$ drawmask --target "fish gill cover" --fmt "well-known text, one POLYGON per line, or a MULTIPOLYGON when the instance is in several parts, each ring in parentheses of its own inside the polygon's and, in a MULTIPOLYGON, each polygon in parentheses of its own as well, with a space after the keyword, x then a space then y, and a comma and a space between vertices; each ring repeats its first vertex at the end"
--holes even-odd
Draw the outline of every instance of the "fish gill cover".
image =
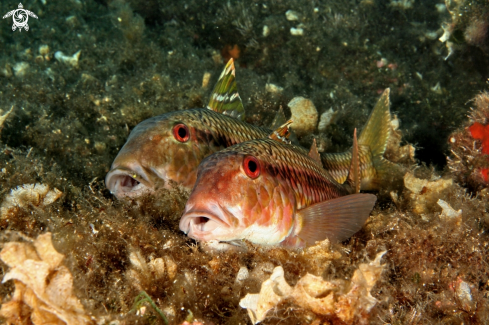
MULTIPOLYGON (((487 134, 474 132, 476 127, 488 125, 487 104, 488 53, 488 5, 486 1, 345 1, 224 1, 64 1, 44 0, 22 4, 39 18, 29 20, 29 31, 12 31, 12 17, 0 20, 0 224, 4 282, 0 288, 3 318, 12 323, 68 322, 70 316, 97 324, 137 324, 164 323, 163 314, 170 323, 250 324, 249 312, 239 304, 247 295, 258 294, 279 282, 288 291, 268 303, 263 324, 378 323, 429 324, 464 323, 483 324, 488 322, 487 183, 483 171, 488 168, 484 144, 487 134), (105 188, 103 178, 131 130, 144 119, 171 111, 206 107, 212 88, 229 58, 235 58, 239 91, 246 111, 245 122, 268 128, 281 105, 287 115, 316 113, 319 126, 307 125, 310 131, 298 139, 307 149, 315 139, 319 152, 341 152, 351 147, 354 128, 362 127, 384 88, 391 88, 392 136, 384 157, 412 169, 408 174, 385 179, 377 195, 379 201, 363 229, 346 242, 331 245, 325 242, 302 251, 246 245, 246 250, 212 253, 179 232, 178 223, 189 192, 176 187, 130 202, 117 201, 105 188), (27 281, 28 265, 43 267, 47 276, 27 281), (288 103, 300 95, 314 104, 306 108, 288 107, 288 103), (45 291, 58 278, 66 295, 52 295, 45 291), (337 306, 334 312, 319 313, 320 306, 337 306), (356 284, 363 295, 347 295, 356 284), (48 308, 34 307, 40 296, 48 308), (328 305, 312 305, 331 296, 328 305), (295 295, 305 283, 309 285, 299 296, 295 295), (366 282, 361 275, 376 274, 366 282), (374 259, 386 250, 380 262, 374 259), (444 168, 449 155, 449 170, 444 168)), ((2 15, 19 7, 15 1, 0 2, 2 15)))

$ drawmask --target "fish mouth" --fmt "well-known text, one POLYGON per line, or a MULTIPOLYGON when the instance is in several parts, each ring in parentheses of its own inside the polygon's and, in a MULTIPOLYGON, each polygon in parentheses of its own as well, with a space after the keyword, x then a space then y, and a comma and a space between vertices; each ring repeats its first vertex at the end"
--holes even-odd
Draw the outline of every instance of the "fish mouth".
POLYGON ((147 175, 144 173, 135 173, 134 171, 123 168, 118 168, 109 172, 106 177, 106 186, 110 191, 114 195, 119 199, 128 198, 135 198, 141 196, 150 192, 154 191, 153 187, 151 183, 147 178, 147 175))
POLYGON ((207 241, 219 241, 222 236, 230 233, 231 226, 223 220, 226 220, 215 214, 204 211, 195 210, 184 213, 179 224, 180 229, 190 237, 196 240, 207 241))

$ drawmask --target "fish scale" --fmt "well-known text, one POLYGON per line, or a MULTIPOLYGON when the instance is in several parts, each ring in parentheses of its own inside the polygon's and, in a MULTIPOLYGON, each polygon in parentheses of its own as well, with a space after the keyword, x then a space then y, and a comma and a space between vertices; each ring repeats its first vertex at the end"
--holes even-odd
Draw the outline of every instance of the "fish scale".
MULTIPOLYGON (((300 204, 296 207, 299 209, 312 204, 349 194, 348 190, 340 184, 321 166, 311 158, 307 156, 307 152, 303 148, 292 145, 286 144, 270 139, 262 139, 258 140, 252 140, 224 149, 214 158, 219 160, 220 154, 225 155, 229 152, 233 154, 250 155, 254 156, 264 163, 263 168, 272 174, 276 174, 282 180, 290 183, 291 187, 294 189, 297 200, 300 204)), ((206 160, 201 164, 205 166, 206 160)))

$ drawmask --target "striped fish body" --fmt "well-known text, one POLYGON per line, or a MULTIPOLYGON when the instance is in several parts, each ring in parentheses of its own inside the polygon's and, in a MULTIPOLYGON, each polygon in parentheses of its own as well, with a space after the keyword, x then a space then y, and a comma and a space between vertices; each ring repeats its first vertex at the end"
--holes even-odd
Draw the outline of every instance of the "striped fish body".
POLYGON ((360 229, 368 216, 375 202, 375 196, 368 194, 358 194, 350 195, 347 188, 335 181, 333 177, 314 160, 305 154, 304 149, 269 139, 258 139, 238 144, 211 155, 204 160, 199 167, 197 181, 186 205, 180 224, 180 229, 194 239, 205 241, 233 242, 244 240, 263 245, 281 245, 289 247, 302 247, 323 239, 344 240, 360 229))
POLYGON ((267 136, 269 130, 248 124, 232 117, 215 112, 208 109, 191 109, 168 113, 145 120, 136 126, 130 134, 127 141, 116 157, 106 178, 106 187, 119 198, 129 197, 133 198, 153 192, 160 186, 169 187, 172 182, 181 185, 189 190, 195 184, 197 167, 204 158, 213 153, 237 143, 267 136))

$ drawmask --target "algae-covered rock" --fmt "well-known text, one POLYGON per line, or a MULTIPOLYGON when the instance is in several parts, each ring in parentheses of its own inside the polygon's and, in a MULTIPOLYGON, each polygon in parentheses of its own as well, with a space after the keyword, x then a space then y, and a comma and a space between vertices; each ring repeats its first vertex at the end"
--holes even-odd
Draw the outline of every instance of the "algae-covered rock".
POLYGON ((318 113, 315 106, 312 101, 306 98, 302 97, 294 97, 288 104, 292 114, 291 119, 293 121, 293 125, 291 127, 297 134, 299 136, 303 136, 311 133, 315 131, 318 121, 318 113))
POLYGON ((5 275, 2 282, 13 280, 15 284, 15 291, 11 300, 2 304, 0 314, 10 322, 17 324, 31 322, 36 325, 53 324, 81 325, 94 323, 86 312, 78 299, 73 293, 73 281, 71 273, 63 263, 64 256, 56 251, 51 242, 51 232, 39 236, 33 243, 7 242, 0 253, 0 258, 11 268, 5 275))
POLYGON ((32 206, 46 206, 55 202, 63 193, 55 188, 51 190, 49 186, 45 184, 25 184, 10 191, 10 194, 6 196, 0 207, 0 218, 6 218, 15 213, 15 210, 20 209, 26 209, 32 206))
POLYGON ((282 267, 276 267, 269 279, 263 282, 259 294, 247 294, 240 302, 240 306, 248 310, 248 314, 253 324, 257 324, 265 319, 267 312, 279 304, 282 300, 290 299, 296 304, 319 315, 335 316, 348 324, 368 324, 368 314, 378 301, 369 293, 382 273, 383 267, 380 263, 385 251, 377 255, 374 261, 366 264, 360 264, 350 281, 338 280, 326 281, 320 277, 308 274, 299 279, 296 285, 292 287, 287 283, 284 277, 284 271, 282 267))

